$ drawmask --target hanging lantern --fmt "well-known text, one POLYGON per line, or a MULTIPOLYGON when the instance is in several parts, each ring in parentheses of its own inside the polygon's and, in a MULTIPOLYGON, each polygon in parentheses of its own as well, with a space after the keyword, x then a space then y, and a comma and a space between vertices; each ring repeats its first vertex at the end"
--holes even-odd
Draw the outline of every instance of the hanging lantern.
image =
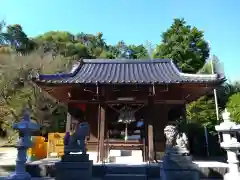
POLYGON ((125 125, 125 130, 124 135, 125 133, 124 140, 127 141, 128 139, 128 124, 130 124, 132 122, 136 121, 135 117, 135 113, 130 107, 124 106, 120 111, 120 116, 119 114, 118 122, 124 123, 125 125))
POLYGON ((130 107, 124 106, 119 112, 120 114, 118 118, 118 122, 126 123, 130 123, 136 121, 135 117, 135 113, 130 107))

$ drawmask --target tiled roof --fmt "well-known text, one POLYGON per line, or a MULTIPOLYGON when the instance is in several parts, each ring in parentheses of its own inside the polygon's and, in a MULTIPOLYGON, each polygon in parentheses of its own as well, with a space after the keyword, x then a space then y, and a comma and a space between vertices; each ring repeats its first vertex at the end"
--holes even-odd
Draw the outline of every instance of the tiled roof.
POLYGON ((63 73, 48 75, 39 75, 35 81, 48 83, 69 84, 79 83, 88 84, 97 84, 95 83, 104 84, 162 84, 185 83, 209 83, 219 81, 224 81, 224 77, 221 77, 217 74, 210 75, 196 74, 188 74, 180 72, 173 62, 170 60, 158 60, 160 59, 152 60, 112 60, 93 59, 89 60, 83 60, 69 73, 63 73))

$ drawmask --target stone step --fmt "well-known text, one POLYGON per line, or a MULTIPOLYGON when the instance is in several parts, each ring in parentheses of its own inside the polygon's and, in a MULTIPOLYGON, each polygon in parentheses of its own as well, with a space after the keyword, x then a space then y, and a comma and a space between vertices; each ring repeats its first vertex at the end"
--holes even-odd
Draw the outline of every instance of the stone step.
POLYGON ((127 180, 146 180, 148 179, 146 175, 140 174, 107 174, 104 178, 104 180, 124 180, 122 179, 127 180))
POLYGON ((146 175, 147 171, 147 168, 143 166, 130 166, 132 167, 121 165, 123 166, 117 165, 119 166, 107 166, 106 173, 109 174, 133 174, 146 175))
POLYGON ((143 160, 142 151, 140 150, 110 150, 109 154, 109 158, 110 162, 112 162, 122 164, 138 164, 143 162, 143 160))
POLYGON ((115 157, 115 163, 122 164, 138 164, 143 162, 141 157, 127 156, 118 156, 120 157, 115 157))

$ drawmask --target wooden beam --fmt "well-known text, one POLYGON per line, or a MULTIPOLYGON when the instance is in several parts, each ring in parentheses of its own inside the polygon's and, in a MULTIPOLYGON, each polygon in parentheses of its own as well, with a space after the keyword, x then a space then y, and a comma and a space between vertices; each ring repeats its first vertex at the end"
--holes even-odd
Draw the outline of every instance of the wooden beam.
POLYGON ((146 100, 135 100, 131 101, 121 100, 116 100, 112 101, 105 101, 102 103, 109 104, 148 104, 148 101, 146 100))
POLYGON ((99 104, 100 102, 100 100, 70 100, 70 99, 63 102, 68 103, 73 103, 86 104, 90 103, 93 104, 99 104))
POLYGON ((155 100, 154 103, 157 104, 184 104, 187 102, 184 100, 155 100))
MULTIPOLYGON (((102 101, 102 104, 146 104, 147 106, 148 102, 147 100, 141 101, 137 100, 133 101, 125 101, 116 100, 112 101, 102 101)), ((154 103, 159 104, 184 104, 187 102, 184 100, 154 100, 154 103)), ((100 100, 67 100, 63 102, 68 103, 73 103, 88 104, 88 103, 95 104, 99 104, 100 102, 100 100)))
POLYGON ((184 89, 183 98, 186 102, 187 103, 189 103, 196 100, 202 96, 207 95, 209 91, 210 92, 214 89, 208 88, 204 87, 206 88, 194 88, 184 89))

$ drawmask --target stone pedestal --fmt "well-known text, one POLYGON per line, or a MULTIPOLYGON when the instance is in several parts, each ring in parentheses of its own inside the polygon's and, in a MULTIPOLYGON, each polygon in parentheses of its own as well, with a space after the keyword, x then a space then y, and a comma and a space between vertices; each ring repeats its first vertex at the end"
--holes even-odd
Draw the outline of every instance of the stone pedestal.
POLYGON ((236 137, 232 135, 240 131, 240 125, 238 125, 235 123, 231 121, 230 114, 227 110, 226 108, 225 111, 222 115, 224 121, 219 125, 215 126, 216 131, 217 131, 220 133, 222 133, 223 140, 224 141, 220 143, 221 147, 227 151, 227 156, 228 160, 227 160, 229 167, 229 172, 224 175, 224 180, 236 180, 240 179, 239 165, 239 161, 237 157, 238 152, 240 148, 240 143, 238 142, 236 137))
POLYGON ((200 178, 200 176, 197 165, 192 162, 192 157, 190 156, 179 155, 175 154, 170 154, 172 155, 165 155, 162 160, 164 161, 160 164, 161 169, 160 170, 161 179, 164 180, 199 180, 200 178))
POLYGON ((93 163, 90 159, 89 161, 89 155, 87 154, 71 154, 67 155, 63 155, 61 161, 56 163, 55 165, 56 169, 56 180, 80 180, 78 179, 85 180, 91 180, 92 178, 92 169, 93 163))

